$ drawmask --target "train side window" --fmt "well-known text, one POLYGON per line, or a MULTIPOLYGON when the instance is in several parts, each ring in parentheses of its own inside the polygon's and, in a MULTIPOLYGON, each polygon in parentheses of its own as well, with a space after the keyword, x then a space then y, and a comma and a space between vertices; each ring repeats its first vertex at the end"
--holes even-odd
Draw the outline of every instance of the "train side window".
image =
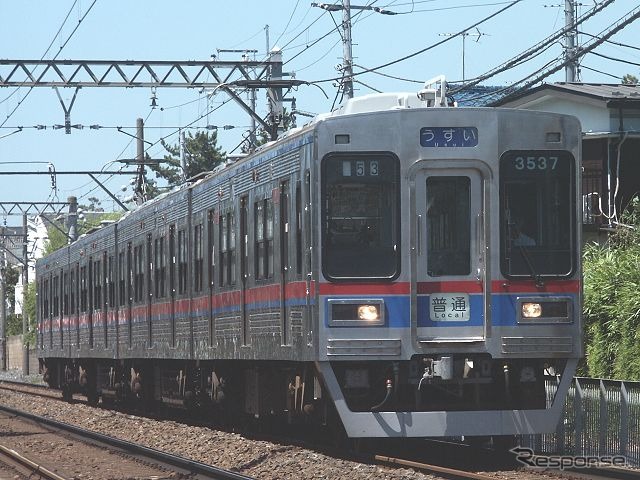
POLYGON ((114 258, 112 255, 107 258, 107 272, 108 294, 108 303, 109 307, 114 308, 115 306, 115 289, 114 266, 114 258))
POLYGON ((220 257, 219 282, 221 286, 227 285, 227 274, 226 276, 228 258, 227 253, 228 248, 227 243, 227 219, 226 215, 220 215, 219 220, 219 253, 220 257))
POLYGON ((88 261, 87 288, 88 306, 89 317, 88 315, 89 343, 89 348, 93 348, 94 344, 93 331, 93 318, 91 314, 94 308, 94 297, 93 293, 94 285, 94 266, 93 259, 90 257, 88 261))
POLYGON ((165 298, 165 286, 166 264, 164 241, 164 237, 159 237, 154 240, 154 261, 153 265, 154 269, 154 294, 156 298, 165 298))
POLYGON ((125 252, 123 251, 118 253, 118 286, 119 302, 119 306, 124 306, 126 302, 126 281, 125 256, 125 252))
POLYGON ((83 265, 80 269, 80 311, 84 313, 87 311, 88 303, 87 278, 87 267, 83 265))
POLYGON ((265 270, 267 278, 272 278, 274 274, 274 209, 272 197, 265 200, 265 224, 266 262, 265 270))
POLYGON ((186 230, 183 229, 178 231, 178 294, 184 294, 187 289, 187 251, 186 230))
POLYGON ((254 255, 255 259, 255 274, 257 279, 262 279, 266 277, 265 267, 266 263, 265 221, 265 200, 261 200, 255 203, 254 208, 254 213, 255 251, 254 255))
POLYGON ((194 292, 201 292, 203 288, 204 261, 203 248, 203 224, 198 224, 194 226, 194 237, 193 239, 194 243, 193 247, 194 269, 194 292))
POLYGON ((233 213, 222 214, 219 218, 220 226, 219 230, 220 242, 220 285, 226 286, 235 284, 236 279, 235 266, 235 244, 236 240, 235 229, 235 219, 233 213))
POLYGON ((95 310, 101 309, 102 301, 102 288, 101 265, 101 260, 94 261, 93 280, 93 284, 94 288, 93 292, 93 306, 95 310))
POLYGON ((295 234, 296 250, 296 273, 300 275, 302 272, 302 267, 303 263, 302 260, 303 256, 302 235, 302 206, 301 181, 296 181, 295 202, 295 226, 296 230, 295 234))
POLYGON ((50 315, 49 304, 49 280, 45 279, 43 283, 44 283, 43 288, 44 299, 43 300, 43 319, 48 318, 50 315))
POLYGON ((53 301, 53 316, 56 317, 59 315, 59 276, 54 276, 53 279, 53 293, 52 297, 53 301))
POLYGON ((75 267, 72 267, 69 273, 70 287, 69 286, 70 291, 69 302, 69 314, 74 315, 76 314, 76 304, 77 284, 75 272, 75 267))
POLYGON ((209 211, 207 218, 207 253, 208 259, 207 263, 208 271, 208 279, 211 289, 214 285, 215 271, 215 252, 214 229, 214 223, 215 215, 214 211, 209 211))
POLYGON ((62 312, 64 316, 69 316, 69 276, 68 272, 63 272, 62 276, 63 280, 63 289, 62 312))
POLYGON ((134 292, 134 302, 138 302, 142 301, 143 296, 144 274, 144 270, 143 263, 144 265, 143 249, 143 245, 138 245, 133 247, 133 262, 134 292))
POLYGON ((471 246, 470 189, 471 185, 470 178, 465 176, 440 176, 426 178, 427 198, 427 217, 426 221, 427 243, 427 269, 429 276, 469 275, 471 271, 470 254, 471 246))
POLYGON ((227 213, 228 219, 228 229, 229 239, 228 243, 229 251, 229 262, 228 266, 229 270, 229 283, 232 285, 236 285, 236 233, 235 216, 233 212, 227 213))

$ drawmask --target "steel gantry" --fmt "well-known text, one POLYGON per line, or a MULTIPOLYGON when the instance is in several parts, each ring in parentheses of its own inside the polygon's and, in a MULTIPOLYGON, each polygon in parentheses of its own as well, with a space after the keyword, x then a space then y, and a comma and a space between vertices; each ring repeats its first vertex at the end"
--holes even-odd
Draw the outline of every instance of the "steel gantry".
POLYGON ((190 60, 186 61, 86 60, 20 60, 0 59, 0 87, 110 87, 131 88, 136 87, 159 88, 183 88, 223 90, 268 132, 274 139, 277 135, 277 128, 282 119, 282 89, 309 83, 301 80, 283 78, 282 65, 282 53, 278 50, 273 50, 266 61, 204 61, 190 60), (267 89, 270 110, 269 123, 265 121, 233 91, 237 88, 256 89, 267 89))

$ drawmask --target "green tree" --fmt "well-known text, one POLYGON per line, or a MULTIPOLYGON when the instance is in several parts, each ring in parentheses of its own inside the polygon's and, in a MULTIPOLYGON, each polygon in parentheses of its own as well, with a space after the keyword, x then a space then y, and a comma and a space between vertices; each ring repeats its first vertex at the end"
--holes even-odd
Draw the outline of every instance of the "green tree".
POLYGON ((638 78, 635 76, 631 74, 627 74, 625 75, 624 75, 622 80, 622 84, 635 85, 639 84, 638 83, 638 78))
MULTIPOLYGON (((104 209, 99 208, 99 200, 97 204, 93 202, 89 206, 79 205, 79 207, 84 213, 78 217, 77 234, 79 236, 87 232, 100 226, 103 221, 117 221, 123 214, 119 212, 104 212, 104 209), (99 210, 93 210, 98 206, 99 210)), ((50 222, 47 226, 47 235, 48 239, 45 243, 44 252, 45 256, 67 245, 68 243, 68 237, 65 232, 67 227, 60 223, 56 223, 54 227, 50 222)))
POLYGON ((638 293, 640 288, 640 208, 637 199, 631 203, 623 222, 631 227, 621 227, 613 233, 605 245, 591 244, 585 246, 583 267, 584 275, 584 316, 588 374, 591 376, 632 380, 640 380, 640 358, 637 354, 640 349, 640 297, 638 293))
MULTIPOLYGON (((192 135, 190 131, 185 137, 186 173, 186 179, 192 178, 201 173, 211 171, 226 160, 226 155, 217 144, 217 131, 200 131, 192 135)), ((179 144, 170 145, 162 141, 162 145, 170 154, 164 156, 164 161, 158 166, 150 167, 158 179, 163 180, 169 188, 179 185, 183 182, 179 144)), ((148 197, 152 198, 160 193, 160 187, 149 183, 147 191, 148 197)))
POLYGON ((27 286, 26 302, 23 309, 27 312, 28 318, 28 332, 23 340, 25 344, 36 345, 36 327, 37 323, 36 318, 36 288, 35 281, 31 281, 27 286))

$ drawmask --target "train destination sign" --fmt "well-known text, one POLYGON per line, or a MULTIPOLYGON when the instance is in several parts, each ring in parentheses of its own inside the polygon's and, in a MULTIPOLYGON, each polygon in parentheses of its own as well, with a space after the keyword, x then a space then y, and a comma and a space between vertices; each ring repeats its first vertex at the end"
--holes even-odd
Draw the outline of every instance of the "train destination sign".
POLYGON ((476 127, 424 127, 420 129, 420 144, 424 147, 475 147, 478 143, 478 131, 476 127))
POLYGON ((433 321, 468 321, 470 318, 470 307, 468 294, 464 293, 432 293, 430 296, 430 319, 433 321))

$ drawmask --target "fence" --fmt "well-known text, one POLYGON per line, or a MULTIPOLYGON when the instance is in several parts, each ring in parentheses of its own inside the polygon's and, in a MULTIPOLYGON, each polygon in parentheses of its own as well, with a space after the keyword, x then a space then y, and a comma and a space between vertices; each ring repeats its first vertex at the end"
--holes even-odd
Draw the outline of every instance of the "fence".
MULTIPOLYGON (((6 351, 7 353, 7 370, 17 369, 22 371, 23 365, 23 340, 21 335, 7 337, 6 351)), ((39 364, 34 345, 29 347, 29 374, 37 374, 39 370, 39 364)))
MULTIPOLYGON (((562 419, 555 433, 523 437, 520 444, 533 448, 537 453, 585 456, 611 456, 620 455, 625 457, 630 465, 640 465, 640 382, 631 382, 577 377, 573 380, 567 396, 562 419)), ((557 385, 552 382, 547 382, 548 401, 553 399, 557 385)))

